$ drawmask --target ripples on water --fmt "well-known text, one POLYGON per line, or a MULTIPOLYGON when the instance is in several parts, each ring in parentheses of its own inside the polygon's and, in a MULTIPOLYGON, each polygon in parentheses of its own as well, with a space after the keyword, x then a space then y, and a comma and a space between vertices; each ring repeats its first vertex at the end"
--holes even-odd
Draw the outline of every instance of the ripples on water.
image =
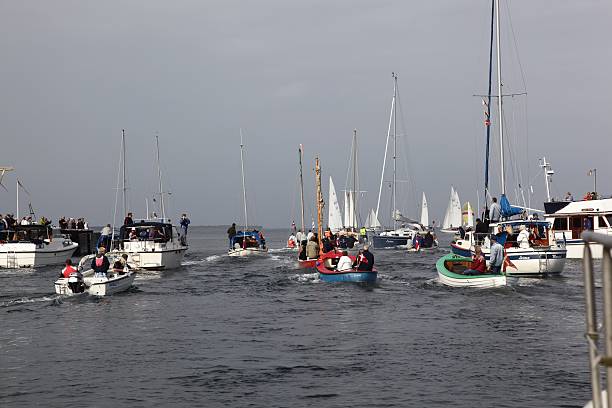
MULTIPOLYGON (((522 279, 515 286, 490 290, 449 289, 436 283, 435 260, 444 253, 375 252, 380 278, 375 286, 321 283, 314 272, 297 269, 293 252, 274 251, 267 257, 235 260, 225 256, 224 229, 192 228, 189 249, 183 268, 173 271, 147 272, 138 276, 132 291, 99 300, 85 295, 64 299, 53 294, 53 281, 59 269, 0 271, 0 406, 124 406, 129 407, 178 406, 405 407, 409 406, 470 407, 580 407, 589 397, 586 344, 584 340, 583 297, 579 262, 569 261, 562 279, 522 279)), ((268 241, 279 248, 285 240, 285 231, 268 231, 268 241)))

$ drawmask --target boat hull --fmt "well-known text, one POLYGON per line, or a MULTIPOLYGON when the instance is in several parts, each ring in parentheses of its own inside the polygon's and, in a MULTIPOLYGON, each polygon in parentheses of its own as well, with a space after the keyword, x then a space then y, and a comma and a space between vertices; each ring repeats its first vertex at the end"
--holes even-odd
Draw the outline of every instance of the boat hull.
MULTIPOLYGON (((83 279, 86 287, 85 291, 93 296, 106 296, 125 291, 132 286, 135 278, 135 272, 128 272, 122 275, 116 275, 110 278, 100 277, 95 277, 90 273, 83 279)), ((74 295, 68 284, 68 278, 61 278, 55 281, 55 293, 61 295, 74 295)))
POLYGON ((241 248, 239 249, 230 249, 228 252, 228 256, 232 257, 236 257, 257 256, 265 255, 269 252, 268 251, 267 249, 257 248, 241 248))
POLYGON ((375 283, 377 279, 377 271, 370 271, 366 272, 362 271, 334 272, 321 272, 319 269, 319 280, 326 282, 352 282, 375 283))
POLYGON ((408 243, 411 238, 407 237, 385 236, 379 235, 374 235, 372 239, 372 244, 373 248, 378 249, 392 249, 402 247, 407 247, 408 243))
POLYGON ((72 243, 60 246, 53 243, 45 247, 44 243, 42 248, 32 243, 12 243, 0 244, 0 268, 33 268, 51 265, 60 265, 64 263, 67 258, 71 258, 74 252, 78 247, 78 243, 72 243))
POLYGON ((310 259, 306 260, 298 260, 298 266, 305 269, 308 268, 314 268, 316 265, 316 259, 310 259))
POLYGON ((464 275, 450 271, 446 266, 448 262, 471 262, 471 258, 462 257, 452 254, 447 254, 439 259, 436 264, 436 267, 438 275, 438 281, 442 284, 452 287, 490 288, 503 286, 507 285, 507 277, 503 275, 492 275, 488 274, 480 275, 464 275))

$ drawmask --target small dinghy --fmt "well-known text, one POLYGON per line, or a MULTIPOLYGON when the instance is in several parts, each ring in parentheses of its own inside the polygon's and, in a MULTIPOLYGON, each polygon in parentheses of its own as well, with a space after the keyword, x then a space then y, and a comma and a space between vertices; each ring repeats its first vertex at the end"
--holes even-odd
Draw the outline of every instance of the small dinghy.
POLYGON ((114 268, 109 270, 106 275, 96 275, 92 268, 85 270, 84 265, 88 264, 95 256, 89 255, 82 258, 76 270, 67 277, 61 276, 55 282, 55 293, 61 295, 73 295, 86 292, 94 296, 107 296, 127 290, 132 286, 136 275, 135 269, 125 265, 123 270, 117 267, 119 257, 111 257, 114 268))
POLYGON ((439 282, 445 285, 453 287, 465 287, 488 288, 507 285, 507 279, 505 275, 495 275, 491 274, 475 275, 466 275, 462 273, 468 269, 473 259, 452 254, 447 254, 439 259, 436 264, 439 282))
MULTIPOLYGON (((336 270, 336 266, 342 254, 341 252, 332 251, 324 254, 317 260, 315 266, 319 274, 319 279, 325 282, 363 282, 372 283, 376 282, 378 272, 375 268, 371 271, 359 271, 354 269, 339 271, 336 270)), ((354 263, 356 257, 354 256, 349 256, 354 263)))

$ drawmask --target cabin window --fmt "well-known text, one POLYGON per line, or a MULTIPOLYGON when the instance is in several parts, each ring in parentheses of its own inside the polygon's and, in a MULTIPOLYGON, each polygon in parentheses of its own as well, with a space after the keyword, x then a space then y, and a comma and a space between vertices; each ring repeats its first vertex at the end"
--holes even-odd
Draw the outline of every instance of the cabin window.
POLYGON ((556 230, 568 230, 568 225, 567 218, 555 218, 553 228, 556 230))
POLYGON ((571 217, 571 229, 581 229, 582 227, 582 218, 580 217, 571 217))
POLYGON ((611 227, 612 227, 612 213, 611 215, 607 215, 605 216, 608 222, 608 226, 611 227))
POLYGON ((598 228, 606 228, 608 226, 606 220, 607 219, 603 216, 599 216, 598 219, 598 228))

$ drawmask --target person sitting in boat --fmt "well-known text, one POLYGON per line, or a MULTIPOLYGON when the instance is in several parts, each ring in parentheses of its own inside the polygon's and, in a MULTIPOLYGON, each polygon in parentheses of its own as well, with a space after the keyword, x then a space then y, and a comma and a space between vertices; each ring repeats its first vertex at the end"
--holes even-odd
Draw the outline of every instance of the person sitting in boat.
POLYGON ((319 246, 317 241, 315 237, 313 236, 308 242, 306 246, 306 253, 307 259, 317 259, 319 255, 319 246))
POLYGON ((343 232, 340 232, 337 240, 337 244, 340 249, 347 249, 348 247, 348 241, 346 233, 342 231, 343 232))
POLYGON ((266 241, 262 231, 259 231, 259 238, 261 245, 261 246, 264 250, 266 247, 266 241))
POLYGON ((292 233, 289 237, 287 241, 287 247, 292 249, 296 247, 296 238, 294 234, 292 233))
POLYGON ((429 231, 428 230, 423 239, 423 244, 421 245, 425 248, 432 248, 434 245, 434 238, 431 232, 429 231))
POLYGON ((110 266, 110 262, 105 255, 105 251, 106 252, 104 247, 100 247, 96 256, 91 263, 91 267, 94 271, 96 277, 106 277, 108 270, 110 266))
POLYGON ((480 246, 476 245, 474 249, 475 252, 472 258, 472 261, 469 268, 462 273, 465 275, 481 275, 486 273, 486 262, 484 257, 480 246))
POLYGON ((65 266, 62 271, 59 277, 68 278, 72 273, 77 272, 77 269, 73 267, 73 263, 72 263, 71 259, 66 259, 65 264, 65 266))
POLYGON ((322 239, 323 251, 325 253, 327 253, 334 250, 334 246, 331 240, 327 237, 326 237, 322 239))
POLYGON ((529 231, 527 229, 525 225, 520 225, 519 230, 520 231, 516 239, 519 248, 521 248, 525 249, 530 247, 529 231))
POLYGON ((122 256, 114 262, 113 267, 113 273, 118 275, 122 275, 125 274, 126 270, 129 270, 130 268, 127 262, 128 258, 128 254, 122 254, 122 256))
POLYGON ((348 234, 346 238, 346 244, 349 249, 355 248, 354 247, 356 242, 358 241, 353 234, 348 234))
POLYGON ((307 242, 306 240, 302 240, 300 244, 300 250, 298 255, 298 259, 301 260, 307 260, 307 242))
POLYGON ((504 251, 503 246, 496 240, 500 239, 495 235, 493 233, 490 237, 491 245, 490 250, 490 254, 489 269, 492 274, 501 274, 501 268, 503 264, 504 258, 504 251))
POLYGON ((341 257, 339 258, 336 270, 340 272, 345 271, 349 271, 353 269, 353 263, 349 256, 348 255, 348 251, 344 250, 341 257))
POLYGON ((372 271, 374 264, 374 256, 369 250, 369 245, 365 244, 362 251, 360 251, 359 255, 356 260, 357 262, 356 269, 359 271, 372 271))
POLYGON ((128 238, 131 241, 136 241, 138 240, 138 236, 135 228, 132 228, 130 231, 128 238))

